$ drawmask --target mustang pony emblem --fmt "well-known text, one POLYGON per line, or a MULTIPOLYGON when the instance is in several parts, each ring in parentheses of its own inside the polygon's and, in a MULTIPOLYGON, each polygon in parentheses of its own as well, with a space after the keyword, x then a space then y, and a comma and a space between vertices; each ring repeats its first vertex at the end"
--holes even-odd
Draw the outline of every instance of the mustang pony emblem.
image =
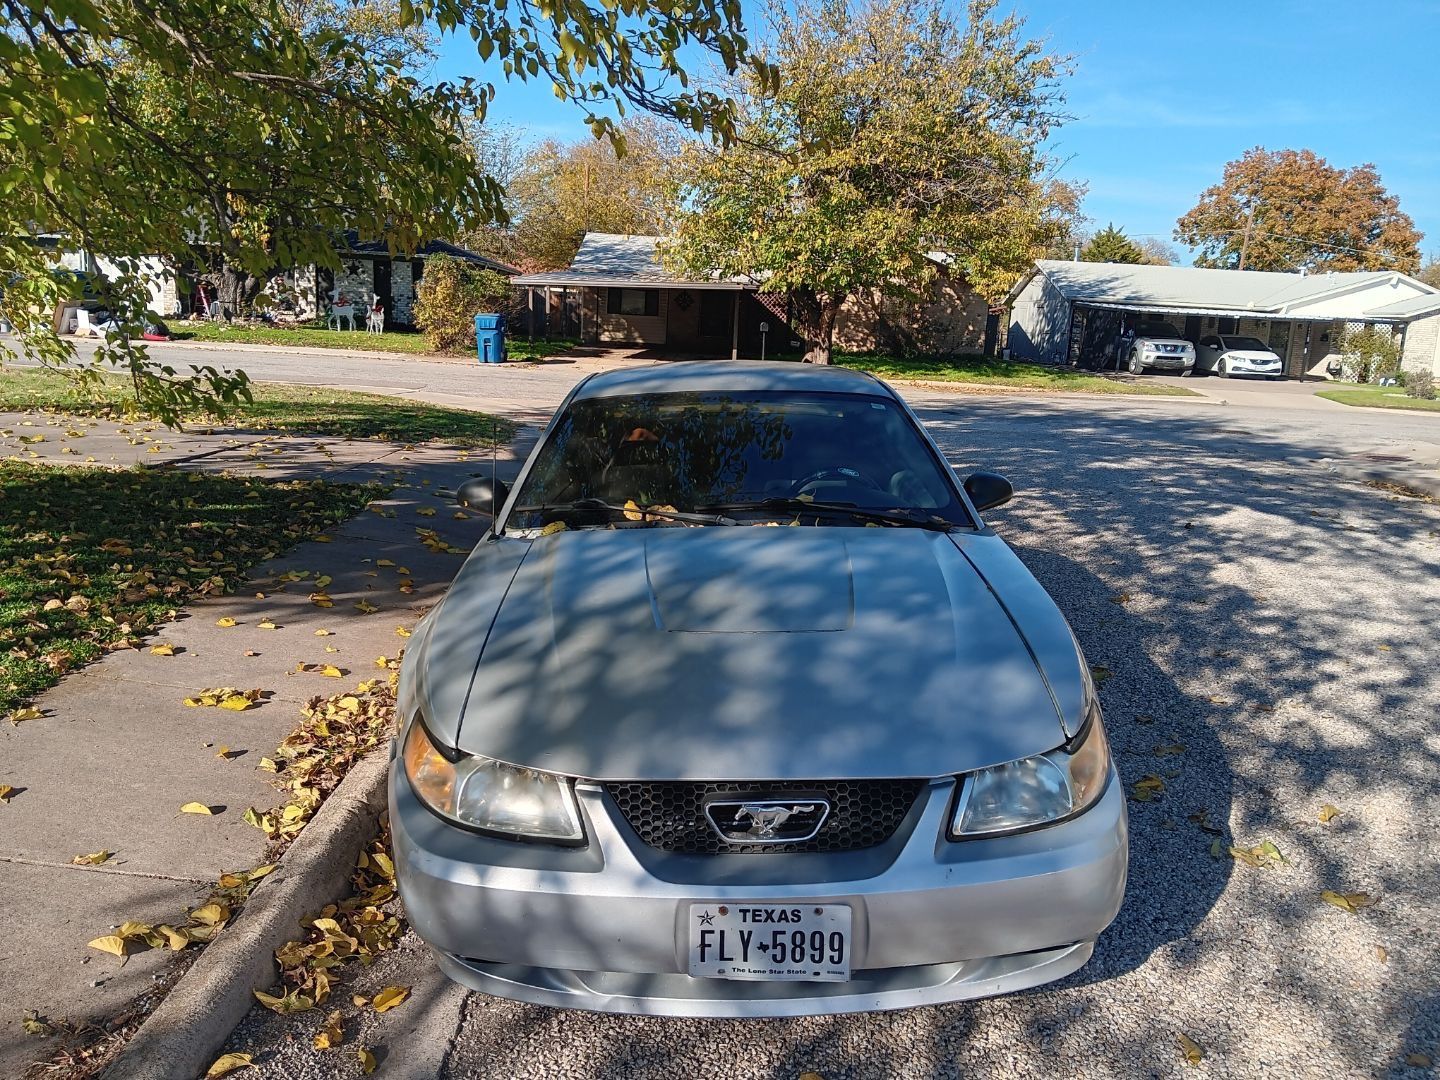
POLYGON ((733 843, 782 843, 802 841, 813 838, 829 815, 831 807, 825 799, 804 800, 748 801, 743 800, 710 802, 705 811, 712 827, 721 838, 733 843))
POLYGON ((743 835, 763 839, 774 838, 778 828, 797 813, 810 813, 816 809, 815 804, 804 804, 748 803, 742 805, 733 820, 738 827, 748 817, 751 823, 744 831, 743 835))

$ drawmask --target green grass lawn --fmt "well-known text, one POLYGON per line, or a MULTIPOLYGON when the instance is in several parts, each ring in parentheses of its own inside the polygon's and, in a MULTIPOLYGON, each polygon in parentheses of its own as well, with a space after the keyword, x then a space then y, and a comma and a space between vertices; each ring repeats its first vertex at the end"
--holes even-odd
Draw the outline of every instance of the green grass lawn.
POLYGON ((123 471, 0 461, 0 716, 5 716, 73 668, 97 659, 104 651, 138 641, 194 597, 238 588, 250 567, 354 515, 386 489, 372 485, 340 485, 317 481, 276 481, 159 469, 123 471))
MULTIPOLYGON (((262 344, 319 348, 381 351, 421 355, 433 355, 423 334, 395 332, 370 334, 363 331, 331 330, 316 325, 272 326, 204 322, 188 323, 175 322, 171 327, 173 339, 179 341, 224 342, 247 344, 262 344)), ((507 338, 507 350, 511 361, 529 361, 563 353, 573 345, 574 341, 562 340, 529 342, 517 336, 507 338)))
POLYGON ((1144 378, 1116 378, 1069 369, 1006 361, 991 357, 965 356, 950 359, 928 358, 899 358, 885 355, 836 353, 832 359, 835 364, 866 371, 888 380, 918 380, 963 383, 999 388, 1011 388, 1115 394, 1176 396, 1199 396, 1188 389, 1151 381, 1144 378))
MULTIPOLYGON (((442 440, 468 446, 489 446, 493 437, 506 444, 515 436, 512 422, 479 412, 427 404, 413 400, 321 387, 282 384, 256 383, 252 388, 254 403, 236 405, 224 422, 203 416, 191 418, 190 426, 289 432, 348 438, 371 438, 406 443, 442 440)), ((109 375, 97 389, 81 389, 62 374, 44 369, 8 367, 0 371, 0 410, 17 411, 36 409, 86 416, 123 417, 132 398, 128 379, 109 375)))
POLYGON ((1345 405, 1423 411, 1440 411, 1440 400, 1431 400, 1408 397, 1402 388, 1394 387, 1357 387, 1318 391, 1316 395, 1345 405))

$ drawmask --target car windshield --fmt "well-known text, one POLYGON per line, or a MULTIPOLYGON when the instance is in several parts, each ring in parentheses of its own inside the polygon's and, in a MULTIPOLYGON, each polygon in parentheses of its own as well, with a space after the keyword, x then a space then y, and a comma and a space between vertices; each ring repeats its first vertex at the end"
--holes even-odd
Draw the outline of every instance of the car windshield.
POLYGON ((567 526, 708 524, 698 516, 708 511, 715 523, 758 524, 801 516, 804 524, 838 525, 919 523, 968 526, 973 523, 955 493, 946 467, 899 404, 878 396, 785 392, 689 392, 589 398, 573 402, 555 424, 516 497, 506 530, 536 529, 562 520, 567 526), (651 517, 633 512, 646 507, 665 508, 667 516, 651 517), (858 508, 855 513, 817 511, 825 506, 858 508))
POLYGON ((1270 351, 1270 347, 1253 337, 1224 336, 1221 341, 1226 349, 1232 350, 1255 351, 1270 351))
POLYGON ((1137 337, 1146 338, 1179 338, 1181 335, 1175 327, 1166 323, 1152 323, 1141 326, 1137 331, 1137 337))

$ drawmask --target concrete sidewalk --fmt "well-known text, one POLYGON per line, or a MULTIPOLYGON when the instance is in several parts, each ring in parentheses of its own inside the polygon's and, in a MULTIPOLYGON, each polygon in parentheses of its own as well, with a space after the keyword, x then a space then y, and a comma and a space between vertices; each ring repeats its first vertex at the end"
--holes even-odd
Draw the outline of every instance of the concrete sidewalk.
MULTIPOLYGON (((115 652, 69 676, 35 702, 44 718, 0 727, 0 781, 20 790, 0 811, 0 907, 6 932, 0 944, 0 1076, 20 1076, 31 1061, 47 1056, 53 1044, 23 1033, 20 1020, 27 1009, 77 1025, 102 1023, 149 989, 175 956, 154 949, 120 960, 85 946, 123 921, 175 922, 205 897, 222 872, 249 869, 264 861, 266 836, 241 820, 247 806, 267 809, 281 801, 268 773, 255 768, 301 720, 300 707, 312 696, 338 693, 381 673, 376 658, 397 656, 406 644, 396 627, 409 628, 444 592, 463 556, 428 550, 416 530, 429 529, 467 552, 486 528, 483 519, 459 519, 449 491, 471 475, 489 473, 490 454, 431 444, 412 448, 377 442, 253 435, 193 435, 101 422, 56 427, 47 417, 0 414, 0 430, 48 436, 43 442, 18 443, 18 434, 3 438, 0 453, 56 462, 116 465, 171 462, 181 468, 265 477, 396 484, 391 495, 327 534, 329 542, 307 542, 254 569, 250 585, 232 595, 195 602, 149 640, 173 643, 175 656, 154 656, 146 650, 115 652), (226 686, 267 690, 261 706, 244 712, 185 707, 182 699, 205 687, 226 686), (332 609, 308 601, 316 575, 328 575, 332 609), (335 664, 344 678, 292 673, 299 662, 335 664), (116 854, 100 867, 73 867, 71 857, 104 849, 116 854), (214 817, 178 813, 191 800, 212 806, 214 817), (276 580, 287 571, 303 571, 306 581, 276 580), (228 760, 215 757, 220 745, 232 748, 228 760), (364 615, 360 601, 379 610, 364 615)), ((497 456, 500 475, 512 476, 535 433, 527 428, 516 447, 497 456)))

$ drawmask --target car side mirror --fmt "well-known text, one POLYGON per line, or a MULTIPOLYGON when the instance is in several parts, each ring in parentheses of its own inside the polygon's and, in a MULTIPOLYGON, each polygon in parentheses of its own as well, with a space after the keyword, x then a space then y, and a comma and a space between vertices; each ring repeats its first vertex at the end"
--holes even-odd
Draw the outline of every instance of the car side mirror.
POLYGON ((476 513, 492 517, 496 515, 508 496, 508 486, 502 481, 485 477, 477 477, 466 481, 457 488, 456 499, 459 506, 476 513))
POLYGON ((978 511, 984 511, 1007 503, 1013 497, 1014 491, 1012 484, 1004 476, 990 472, 976 472, 967 477, 963 483, 963 487, 978 511))

